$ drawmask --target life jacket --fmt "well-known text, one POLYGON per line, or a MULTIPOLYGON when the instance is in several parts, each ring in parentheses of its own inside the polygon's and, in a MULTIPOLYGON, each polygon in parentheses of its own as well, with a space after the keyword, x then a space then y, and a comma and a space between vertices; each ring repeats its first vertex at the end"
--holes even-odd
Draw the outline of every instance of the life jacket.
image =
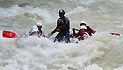
POLYGON ((80 40, 84 40, 84 37, 88 34, 88 30, 86 29, 80 29, 78 33, 77 32, 76 37, 80 40))
POLYGON ((37 36, 38 35, 36 31, 35 31, 31 33, 29 33, 29 36, 37 36))
POLYGON ((86 29, 80 29, 80 34, 81 36, 86 33, 88 33, 88 30, 86 29))
POLYGON ((69 24, 69 19, 66 17, 62 18, 59 18, 57 21, 58 27, 60 30, 64 30, 65 28, 65 31, 69 31, 69 27, 70 29, 69 24))
POLYGON ((42 30, 41 30, 36 33, 38 33, 38 37, 45 37, 45 35, 44 35, 42 30))
POLYGON ((69 33, 70 26, 69 23, 70 22, 68 18, 66 17, 62 18, 59 18, 57 21, 57 27, 51 32, 52 34, 56 32, 57 32, 57 28, 61 30, 60 31, 59 33, 69 33))

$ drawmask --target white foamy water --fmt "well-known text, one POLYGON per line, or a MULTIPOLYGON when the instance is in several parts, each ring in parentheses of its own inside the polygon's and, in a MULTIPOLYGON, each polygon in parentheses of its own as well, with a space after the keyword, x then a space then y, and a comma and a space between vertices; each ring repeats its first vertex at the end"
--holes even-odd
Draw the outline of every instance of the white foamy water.
MULTIPOLYGON (((3 1, 1 0, 0 3, 0 56, 0 69, 3 70, 123 70, 123 38, 123 14, 122 16, 123 8, 123 1, 121 0, 86 0, 88 1, 80 0, 41 0, 37 1, 29 0, 21 0, 3 1), (27 35, 33 24, 34 25, 38 21, 42 22, 43 26, 43 30, 46 35, 54 29, 56 25, 56 21, 58 18, 58 10, 62 8, 66 11, 66 16, 70 19, 71 23, 71 29, 74 27, 79 29, 79 24, 81 20, 85 20, 89 26, 93 28, 96 32, 93 36, 85 41, 81 41, 78 43, 68 43, 70 44, 64 43, 53 43, 53 40, 57 33, 53 35, 49 38, 27 37, 27 35), (21 38, 3 38, 2 35, 2 31, 4 30, 8 30, 19 34, 24 36, 21 38), (122 36, 111 35, 110 33, 113 32, 118 33, 122 36)), ((69 31, 71 31, 72 34, 72 30, 69 31)))

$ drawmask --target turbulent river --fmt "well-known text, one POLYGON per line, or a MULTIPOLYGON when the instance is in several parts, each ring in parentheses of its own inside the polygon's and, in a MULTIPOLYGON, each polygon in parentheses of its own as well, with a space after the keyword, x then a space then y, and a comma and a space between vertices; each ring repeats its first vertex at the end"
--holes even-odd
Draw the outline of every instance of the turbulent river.
POLYGON ((123 0, 0 0, 0 70, 123 70, 123 0), (90 38, 84 41, 80 41, 79 43, 53 43, 53 39, 58 34, 56 33, 49 38, 27 37, 28 32, 29 32, 33 25, 35 25, 37 21, 38 21, 42 22, 43 26, 43 30, 46 35, 52 31, 56 26, 56 22, 59 17, 58 16, 58 10, 60 9, 64 9, 66 13, 66 15, 70 20, 70 31, 72 34, 72 28, 79 28, 79 25, 82 20, 86 21, 88 25, 96 31, 96 33, 90 38), (23 36, 22 38, 3 38, 2 35, 2 30, 6 30, 14 32, 19 34, 23 36), (119 36, 109 34, 112 32, 121 34, 119 36))

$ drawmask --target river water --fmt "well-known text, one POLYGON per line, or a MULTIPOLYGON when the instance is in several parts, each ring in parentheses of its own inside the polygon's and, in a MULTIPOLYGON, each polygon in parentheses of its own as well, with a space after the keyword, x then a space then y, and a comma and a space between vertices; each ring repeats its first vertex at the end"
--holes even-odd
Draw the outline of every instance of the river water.
POLYGON ((0 69, 3 70, 123 70, 123 17, 123 0, 71 0, 0 0, 0 69), (55 28, 57 19, 58 19, 58 10, 63 8, 66 12, 66 16, 70 19, 70 27, 71 27, 70 31, 72 34, 72 28, 79 28, 79 24, 82 20, 86 21, 88 25, 96 31, 96 33, 90 38, 85 41, 81 41, 78 43, 68 43, 70 44, 62 43, 53 43, 53 40, 57 33, 56 33, 49 38, 50 39, 45 38, 31 37, 27 37, 27 35, 33 25, 38 21, 42 22, 43 26, 43 30, 46 35, 49 33, 55 28), (22 38, 14 38, 10 39, 2 37, 2 30, 6 30, 14 32, 19 34, 23 36, 22 38), (118 33, 122 36, 111 35, 110 32, 118 33))

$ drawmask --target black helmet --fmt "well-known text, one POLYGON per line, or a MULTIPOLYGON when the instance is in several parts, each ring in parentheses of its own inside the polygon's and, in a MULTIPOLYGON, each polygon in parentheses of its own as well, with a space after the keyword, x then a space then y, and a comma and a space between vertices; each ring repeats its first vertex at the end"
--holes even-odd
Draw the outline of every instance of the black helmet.
POLYGON ((61 9, 59 10, 59 14, 61 14, 65 15, 65 11, 61 9))

